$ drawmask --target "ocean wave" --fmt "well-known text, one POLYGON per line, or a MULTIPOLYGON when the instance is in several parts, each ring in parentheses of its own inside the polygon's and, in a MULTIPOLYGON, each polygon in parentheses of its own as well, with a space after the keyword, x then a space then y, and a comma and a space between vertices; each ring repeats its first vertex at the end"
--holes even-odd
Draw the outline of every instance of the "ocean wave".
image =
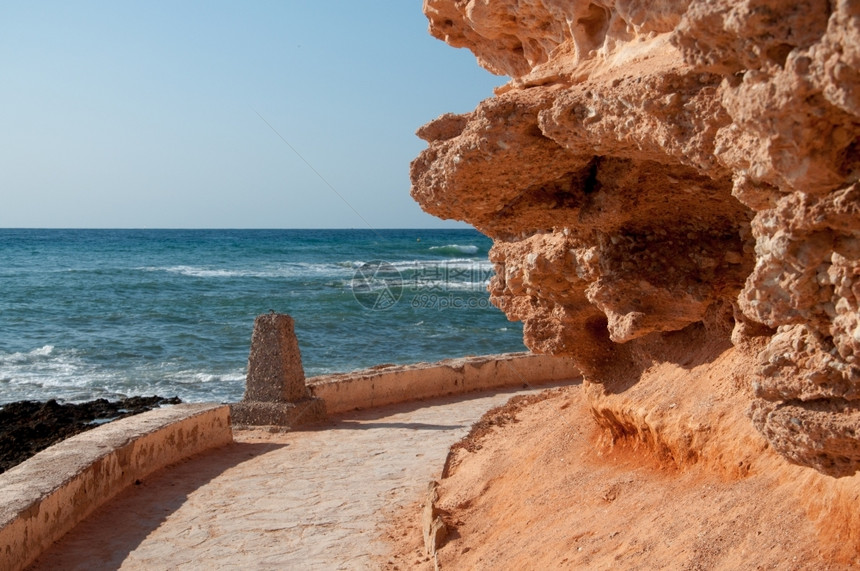
POLYGON ((226 278, 249 277, 270 277, 271 272, 263 272, 255 270, 223 269, 180 265, 178 266, 154 267, 148 267, 138 268, 144 271, 164 272, 191 277, 206 278, 226 278))
POLYGON ((160 378, 150 380, 154 391, 163 394, 175 394, 187 402, 212 401, 222 402, 239 400, 244 392, 246 376, 244 370, 236 370, 225 373, 215 373, 184 369, 168 373, 160 378))
POLYGON ((52 345, 46 345, 27 352, 0 353, 0 377, 10 384, 32 385, 42 387, 80 387, 90 382, 98 374, 80 358, 75 350, 58 350, 52 345))
POLYGON ((217 374, 189 371, 183 371, 181 376, 184 377, 184 381, 179 382, 194 383, 232 382, 240 382, 244 383, 246 377, 244 373, 234 374, 217 374))
MULTIPOLYGON (((408 260, 384 262, 389 267, 381 266, 379 275, 373 272, 377 269, 371 266, 369 270, 358 273, 364 264, 360 262, 355 262, 355 270, 351 278, 360 282, 376 277, 380 278, 397 279, 398 275, 404 283, 409 282, 444 279, 448 281, 465 282, 471 283, 476 282, 486 283, 495 274, 493 264, 486 260, 476 260, 460 258, 443 260, 408 260), (389 268, 393 268, 396 272, 391 272, 389 268)), ((352 281, 347 281, 346 286, 352 285, 352 281)))
POLYGON ((219 372, 187 368, 176 369, 173 362, 135 364, 121 368, 106 368, 81 357, 80 353, 72 349, 57 349, 53 346, 47 345, 30 351, 11 353, 0 353, 0 403, 22 400, 44 400, 52 397, 62 402, 80 402, 97 398, 115 399, 137 394, 177 395, 187 402, 218 400, 239 400, 244 389, 245 373, 241 369, 219 372))
POLYGON ((181 265, 177 266, 153 267, 142 267, 137 269, 142 271, 163 272, 198 278, 287 278, 341 274, 354 266, 345 266, 339 263, 334 264, 294 263, 262 269, 231 269, 181 265))
POLYGON ((493 264, 487 260, 479 259, 457 258, 442 260, 417 260, 388 262, 394 267, 399 270, 413 270, 432 269, 437 268, 441 269, 460 270, 493 271, 493 264))
MULTIPOLYGON (((140 271, 151 272, 162 272, 196 278, 213 279, 259 278, 268 279, 282 279, 324 277, 346 278, 351 277, 366 264, 372 264, 380 261, 347 260, 331 263, 293 263, 259 269, 245 269, 182 265, 170 266, 151 266, 135 268, 140 271)), ((456 272, 461 276, 470 273, 492 276, 493 264, 486 259, 450 258, 442 260, 409 260, 381 261, 401 272, 434 272, 439 270, 451 273, 456 272)))
POLYGON ((0 365, 7 364, 25 364, 43 360, 53 354, 55 347, 52 345, 46 345, 28 352, 0 353, 0 365))
POLYGON ((433 246, 428 249, 437 254, 451 255, 466 254, 475 254, 479 251, 479 247, 474 245, 467 245, 449 244, 451 245, 439 246, 433 246))

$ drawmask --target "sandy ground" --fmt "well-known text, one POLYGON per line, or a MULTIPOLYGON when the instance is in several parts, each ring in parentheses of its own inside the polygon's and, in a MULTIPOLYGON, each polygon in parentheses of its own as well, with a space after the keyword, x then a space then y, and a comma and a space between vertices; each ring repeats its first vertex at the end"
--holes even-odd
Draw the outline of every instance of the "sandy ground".
MULTIPOLYGON (((510 399, 514 391, 388 407, 343 417, 311 430, 274 434, 258 430, 236 432, 234 444, 194 458, 156 474, 104 506, 44 554, 32 568, 43 570, 74 569, 378 569, 389 547, 379 538, 392 513, 414 501, 430 479, 438 477, 449 449, 485 411, 510 399)), ((410 564, 428 560, 423 555, 410 564)), ((417 517, 408 527, 418 525, 417 517)))
MULTIPOLYGON (((455 447, 447 477, 440 482, 438 505, 451 529, 449 542, 437 553, 440 569, 708 569, 851 569, 851 563, 834 561, 834 550, 822 545, 819 534, 801 504, 798 487, 782 485, 774 475, 754 470, 744 477, 725 478, 699 463, 682 469, 658 462, 650 451, 622 445, 609 449, 599 443, 600 433, 585 404, 579 385, 549 392, 489 413, 476 434, 455 447)), ((385 565, 385 569, 434 569, 430 562, 415 563, 424 549, 420 533, 408 525, 419 507, 415 505, 398 513, 387 537, 396 544, 385 565)))

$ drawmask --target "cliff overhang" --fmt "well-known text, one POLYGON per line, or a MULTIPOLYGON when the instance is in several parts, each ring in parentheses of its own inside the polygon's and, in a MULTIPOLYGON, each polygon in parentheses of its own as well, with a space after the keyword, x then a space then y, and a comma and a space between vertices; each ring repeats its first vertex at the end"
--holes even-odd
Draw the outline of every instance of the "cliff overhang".
POLYGON ((525 344, 535 352, 572 356, 583 373, 594 402, 657 361, 674 335, 705 335, 732 344, 749 355, 750 370, 738 390, 749 396, 749 417, 771 446, 790 460, 835 477, 853 475, 860 467, 860 139, 860 4, 846 0, 809 0, 792 4, 775 0, 573 0, 424 0, 432 34, 453 46, 469 48, 486 69, 512 79, 468 115, 444 115, 418 130, 429 146, 411 165, 412 195, 426 211, 442 218, 467 221, 494 239, 491 300, 512 319, 524 321, 525 344))

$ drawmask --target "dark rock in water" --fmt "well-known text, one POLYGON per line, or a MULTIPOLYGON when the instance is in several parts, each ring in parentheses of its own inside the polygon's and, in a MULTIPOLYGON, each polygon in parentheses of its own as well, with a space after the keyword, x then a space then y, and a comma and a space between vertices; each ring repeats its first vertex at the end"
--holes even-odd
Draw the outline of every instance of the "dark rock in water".
POLYGON ((55 443, 110 421, 147 411, 162 405, 178 404, 182 401, 178 397, 167 398, 155 396, 149 397, 135 396, 113 402, 103 399, 76 404, 61 404, 52 399, 46 402, 22 401, 7 404, 0 406, 0 474, 55 443))

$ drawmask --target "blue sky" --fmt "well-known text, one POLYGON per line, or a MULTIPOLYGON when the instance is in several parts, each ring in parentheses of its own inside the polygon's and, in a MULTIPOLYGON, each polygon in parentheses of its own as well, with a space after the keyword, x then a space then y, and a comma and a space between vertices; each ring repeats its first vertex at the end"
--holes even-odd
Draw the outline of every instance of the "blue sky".
POLYGON ((470 51, 451 48, 428 35, 420 1, 340 2, 309 0, 270 2, 3 2, 0 6, 0 227, 229 228, 331 228, 372 227, 457 227, 423 213, 409 196, 408 163, 427 145, 413 134, 420 125, 445 112, 468 112, 507 80, 480 69, 470 51), (361 215, 357 215, 260 119, 259 112, 361 215))

